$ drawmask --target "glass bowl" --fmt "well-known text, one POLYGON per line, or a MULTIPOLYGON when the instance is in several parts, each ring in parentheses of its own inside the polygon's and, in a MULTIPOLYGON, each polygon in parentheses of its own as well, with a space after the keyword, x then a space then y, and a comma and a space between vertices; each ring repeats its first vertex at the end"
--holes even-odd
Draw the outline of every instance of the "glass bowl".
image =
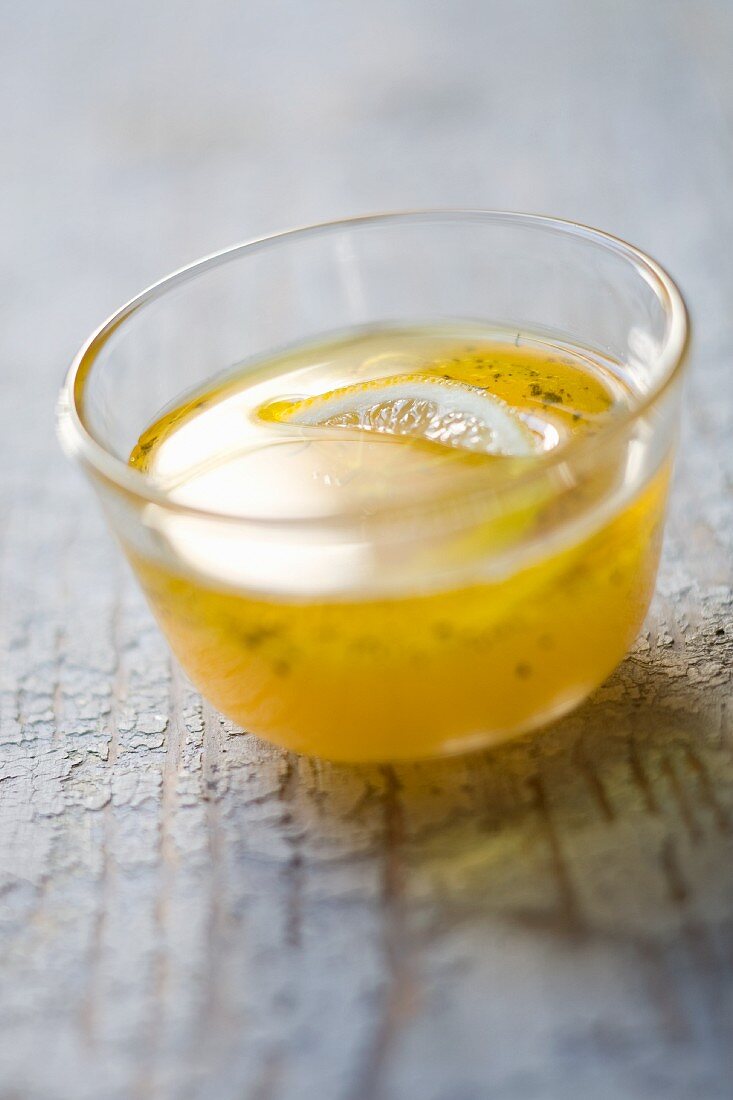
POLYGON ((436 211, 372 216, 301 229, 234 247, 173 273, 125 305, 92 335, 70 367, 60 400, 59 427, 63 448, 81 464, 177 658, 204 696, 246 730, 292 750, 349 762, 426 757, 475 749, 549 722, 581 702, 619 663, 642 624, 653 591, 679 414, 681 369, 689 334, 684 304, 674 283, 652 259, 613 236, 568 221, 508 212, 436 211), (538 458, 521 477, 503 480, 463 472, 412 499, 402 492, 367 514, 344 511, 322 516, 233 515, 178 505, 127 460, 140 435, 162 412, 237 364, 247 369, 289 348, 364 327, 454 324, 488 324, 559 349, 581 349, 621 374, 634 395, 630 406, 607 418, 600 430, 538 458))

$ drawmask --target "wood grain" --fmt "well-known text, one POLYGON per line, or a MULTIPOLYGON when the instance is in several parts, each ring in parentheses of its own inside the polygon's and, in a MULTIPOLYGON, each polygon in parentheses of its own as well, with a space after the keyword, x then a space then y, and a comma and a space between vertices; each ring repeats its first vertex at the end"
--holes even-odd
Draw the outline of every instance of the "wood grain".
POLYGON ((0 368, 2 435, 0 570, 0 1096, 5 1100, 212 1098, 216 1100, 559 1100, 573 1096, 607 1100, 721 1100, 730 1096, 733 1042, 733 729, 731 722, 731 399, 733 8, 723 0, 500 2, 206 2, 18 4, 5 0, 0 41, 0 368), (206 708, 175 669, 80 480, 61 459, 53 435, 53 401, 66 361, 97 321, 147 282, 203 252, 292 224, 382 208, 439 204, 498 206, 556 213, 607 227, 651 250, 680 278, 697 326, 679 470, 658 595, 645 630, 624 665, 581 711, 547 732, 462 761, 385 769, 345 769, 287 756, 237 732, 206 708))

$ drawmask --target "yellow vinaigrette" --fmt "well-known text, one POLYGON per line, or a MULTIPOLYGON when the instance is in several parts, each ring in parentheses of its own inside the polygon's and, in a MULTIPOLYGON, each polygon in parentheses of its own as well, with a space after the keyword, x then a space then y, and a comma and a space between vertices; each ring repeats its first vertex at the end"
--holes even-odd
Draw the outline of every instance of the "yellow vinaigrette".
POLYGON ((209 700, 247 730, 294 750, 346 761, 411 758, 469 749, 536 726, 571 708, 608 674, 627 650, 643 620, 654 585, 668 477, 666 467, 635 494, 622 495, 623 457, 564 496, 555 482, 527 483, 527 476, 548 453, 596 430, 633 398, 619 373, 566 348, 481 330, 385 329, 301 349, 222 379, 159 418, 140 438, 129 460, 175 503, 233 518, 203 524, 184 509, 161 524, 154 554, 130 551, 152 607, 184 668, 209 700), (492 508, 482 500, 507 501, 505 512, 492 508))

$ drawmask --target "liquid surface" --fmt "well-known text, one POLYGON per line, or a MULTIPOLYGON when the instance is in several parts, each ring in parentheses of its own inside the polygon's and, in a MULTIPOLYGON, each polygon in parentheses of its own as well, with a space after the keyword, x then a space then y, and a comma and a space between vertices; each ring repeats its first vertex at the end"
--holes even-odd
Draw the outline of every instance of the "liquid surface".
POLYGON ((291 354, 256 370, 236 374, 167 413, 143 434, 129 462, 147 474, 176 502, 228 514, 263 518, 324 517, 345 512, 369 514, 384 504, 435 492, 441 483, 470 478, 477 465, 492 467, 498 478, 506 477, 509 457, 514 468, 580 434, 590 433, 612 408, 629 398, 619 379, 595 363, 533 341, 509 343, 472 333, 467 339, 454 332, 413 330, 365 334, 291 354))
POLYGON ((223 380, 166 413, 142 435, 129 460, 174 501, 231 516, 325 521, 293 535, 275 535, 265 526, 177 517, 161 520, 155 554, 128 548, 154 611, 184 667, 212 702, 245 728, 296 750, 343 760, 391 759, 460 751, 538 724, 576 704, 615 666, 639 629, 653 588, 668 470, 623 496, 625 455, 564 495, 544 488, 519 489, 507 514, 475 516, 452 525, 453 499, 478 479, 506 490, 547 452, 591 433, 632 398, 617 373, 566 349, 488 334, 416 330, 365 334, 295 353, 223 380), (394 543, 374 537, 370 522, 387 507, 402 516, 446 487, 445 520, 437 532, 407 528, 394 543), (489 568, 503 549, 533 543, 533 556, 494 576, 489 568), (558 543, 567 510, 598 517, 558 543), (325 534, 330 517, 350 515, 351 535, 325 534))

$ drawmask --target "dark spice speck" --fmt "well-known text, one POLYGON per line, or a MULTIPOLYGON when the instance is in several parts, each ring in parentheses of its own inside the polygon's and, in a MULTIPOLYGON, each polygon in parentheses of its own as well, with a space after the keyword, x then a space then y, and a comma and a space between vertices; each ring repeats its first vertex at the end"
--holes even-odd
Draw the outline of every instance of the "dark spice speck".
POLYGON ((244 645, 255 650, 269 640, 276 637, 281 633, 281 629, 275 626, 267 627, 255 627, 249 630, 243 630, 239 631, 239 636, 244 645))

